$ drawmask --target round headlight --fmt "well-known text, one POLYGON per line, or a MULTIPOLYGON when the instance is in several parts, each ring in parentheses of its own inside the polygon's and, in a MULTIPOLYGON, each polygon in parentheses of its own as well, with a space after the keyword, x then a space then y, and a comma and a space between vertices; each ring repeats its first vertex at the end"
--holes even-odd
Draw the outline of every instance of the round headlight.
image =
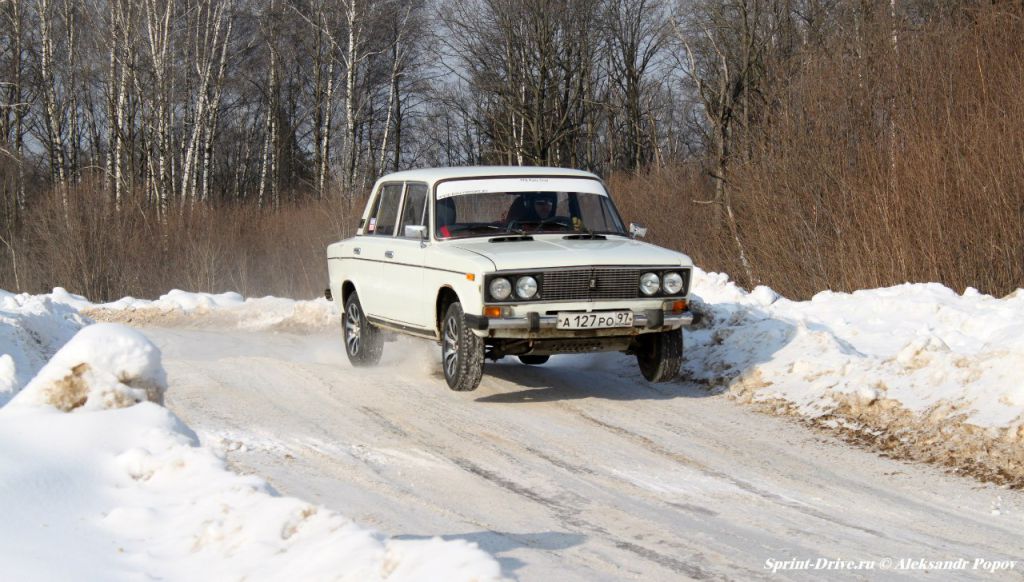
POLYGON ((489 286, 489 290, 492 297, 497 300, 504 300, 510 297, 512 289, 508 279, 499 277, 492 280, 489 286))
POLYGON ((654 273, 644 273, 640 279, 640 290, 646 295, 650 296, 654 295, 658 292, 660 285, 660 281, 658 275, 654 273))
POLYGON ((523 276, 518 279, 516 283, 516 295, 522 299, 530 299, 536 295, 538 288, 537 282, 535 278, 531 276, 523 276))
POLYGON ((678 272, 670 272, 663 275, 662 288, 665 293, 671 295, 679 293, 682 289, 683 285, 683 280, 681 276, 678 272))

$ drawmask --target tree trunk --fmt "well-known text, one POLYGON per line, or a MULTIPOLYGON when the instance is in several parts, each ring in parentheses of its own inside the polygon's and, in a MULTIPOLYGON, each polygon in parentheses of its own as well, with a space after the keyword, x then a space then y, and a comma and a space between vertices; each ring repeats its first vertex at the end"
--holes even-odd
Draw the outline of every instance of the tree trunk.
POLYGON ((351 186, 354 182, 357 157, 357 149, 356 145, 358 140, 356 118, 357 113, 355 92, 356 76, 359 59, 357 52, 360 43, 357 7, 357 0, 348 0, 346 16, 346 21, 348 28, 348 40, 346 56, 346 128, 347 132, 346 141, 346 148, 347 164, 345 176, 345 186, 351 186))
POLYGON ((68 106, 70 127, 68 148, 70 157, 68 170, 71 183, 77 183, 79 176, 79 161, 78 156, 80 143, 79 128, 77 77, 79 68, 79 49, 77 45, 76 22, 77 18, 74 5, 70 0, 63 0, 62 4, 67 45, 68 73, 67 86, 71 88, 68 97, 70 102, 68 106))
POLYGON ((56 87, 57 83, 53 59, 54 44, 52 24, 53 16, 49 0, 37 0, 40 29, 40 72, 44 104, 44 117, 48 140, 47 147, 50 159, 51 175, 61 192, 62 202, 66 215, 69 211, 68 206, 66 183, 65 150, 62 135, 63 130, 62 116, 57 98, 56 87))
POLYGON ((330 166, 330 145, 334 90, 334 74, 335 62, 331 58, 328 68, 328 77, 323 104, 323 120, 320 132, 320 141, 318 145, 320 162, 319 172, 318 189, 319 196, 323 197, 326 190, 330 166))
POLYGON ((169 53, 171 46, 171 18, 174 7, 174 0, 167 0, 162 15, 158 9, 155 0, 146 0, 148 35, 151 59, 156 85, 154 89, 156 137, 156 166, 154 190, 154 196, 159 216, 163 216, 168 206, 171 193, 171 180, 169 174, 169 159, 171 155, 170 137, 170 80, 169 53))
MULTIPOLYGON (((24 120, 28 104, 22 102, 23 96, 23 55, 24 49, 23 42, 23 18, 22 5, 18 0, 11 4, 10 18, 11 22, 11 34, 14 40, 12 50, 13 80, 9 88, 7 106, 13 116, 13 132, 11 139, 13 143, 13 152, 16 157, 17 170, 18 174, 15 195, 14 207, 19 213, 25 209, 26 202, 25 193, 24 144, 24 120)), ((12 128, 7 126, 3 136, 7 138, 8 133, 12 128)), ((6 121, 8 112, 4 110, 4 117, 6 121)))
POLYGON ((205 202, 209 197, 209 183, 213 153, 213 148, 219 120, 227 60, 227 51, 233 28, 233 21, 229 21, 221 45, 220 57, 217 76, 213 85, 213 94, 204 129, 202 176, 202 185, 199 198, 205 202))
POLYGON ((115 142, 112 155, 113 165, 113 178, 115 210, 120 212, 122 206, 123 190, 123 165, 124 161, 123 146, 125 139, 125 115, 127 96, 127 84, 130 58, 131 54, 130 37, 130 17, 122 12, 120 16, 121 22, 120 26, 122 35, 121 46, 120 68, 116 93, 117 97, 113 119, 115 142))
POLYGON ((258 198, 258 206, 262 209, 267 202, 266 187, 269 179, 271 186, 270 190, 271 204, 276 207, 277 203, 277 118, 279 105, 278 57, 275 45, 276 37, 271 30, 271 39, 268 88, 267 93, 267 108, 264 132, 264 140, 258 198))

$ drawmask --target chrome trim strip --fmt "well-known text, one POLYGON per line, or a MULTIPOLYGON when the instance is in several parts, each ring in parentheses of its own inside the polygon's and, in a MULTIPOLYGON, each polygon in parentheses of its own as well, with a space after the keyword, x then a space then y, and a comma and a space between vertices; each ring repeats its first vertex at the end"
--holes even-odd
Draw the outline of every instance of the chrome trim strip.
POLYGON ((373 316, 367 316, 367 320, 378 327, 413 335, 427 339, 438 339, 437 332, 413 326, 401 324, 373 316))

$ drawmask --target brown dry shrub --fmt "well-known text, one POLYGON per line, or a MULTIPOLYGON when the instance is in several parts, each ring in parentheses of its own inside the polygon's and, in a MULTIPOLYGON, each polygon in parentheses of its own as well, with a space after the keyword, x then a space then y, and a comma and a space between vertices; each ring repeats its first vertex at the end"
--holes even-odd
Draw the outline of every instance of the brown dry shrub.
POLYGON ((779 113, 756 146, 756 160, 738 167, 733 180, 756 273, 767 281, 775 278, 775 265, 781 266, 782 290, 804 297, 824 288, 847 290, 916 281, 938 281, 959 290, 969 286, 1002 295, 1024 284, 1024 71, 1021 22, 994 9, 976 13, 974 22, 942 22, 900 35, 899 51, 894 53, 888 39, 862 48, 867 57, 838 50, 809 58, 797 79, 787 87, 779 113))
POLYGON ((154 207, 126 200, 118 211, 103 194, 98 184, 84 184, 67 192, 67 211, 59 190, 34 201, 17 244, 24 252, 23 262, 32 265, 22 271, 22 290, 45 293, 57 285, 96 301, 112 300, 128 295, 153 299, 171 289, 210 292, 235 291, 247 296, 276 295, 310 299, 323 293, 327 280, 325 252, 327 243, 352 235, 365 200, 356 198, 327 201, 312 201, 271 211, 243 205, 214 206, 205 204, 170 209, 162 218, 154 207))
POLYGON ((768 90, 774 113, 758 131, 742 131, 728 179, 742 240, 752 264, 755 281, 745 281, 735 244, 722 221, 720 206, 693 203, 710 197, 710 185, 695 166, 681 166, 650 175, 620 175, 609 178, 624 215, 652 226, 653 241, 688 252, 705 269, 727 271, 743 284, 766 283, 790 297, 805 298, 822 289, 850 290, 913 282, 937 281, 960 291, 969 286, 1000 296, 1024 286, 1024 42, 1024 16, 1017 5, 982 6, 900 32, 897 52, 885 27, 864 38, 838 37, 829 48, 804 54, 792 78, 781 78, 768 90))
POLYGON ((625 222, 637 222, 649 229, 645 241, 688 253, 698 265, 706 269, 737 273, 741 272, 735 245, 729 236, 717 208, 706 203, 711 195, 711 187, 699 163, 676 165, 656 172, 642 173, 614 173, 605 181, 625 222))

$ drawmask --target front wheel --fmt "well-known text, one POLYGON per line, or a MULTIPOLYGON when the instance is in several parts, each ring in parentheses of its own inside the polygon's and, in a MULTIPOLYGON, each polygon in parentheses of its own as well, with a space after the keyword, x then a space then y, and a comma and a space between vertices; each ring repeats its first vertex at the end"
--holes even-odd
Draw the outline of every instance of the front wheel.
POLYGON ((365 367, 377 365, 381 357, 383 348, 383 339, 381 331, 368 321, 362 309, 357 293, 352 292, 345 302, 345 311, 342 318, 343 333, 347 355, 351 364, 356 367, 365 367))
POLYGON ((460 302, 450 304, 446 312, 442 329, 442 366, 448 386, 455 391, 471 391, 477 388, 482 378, 485 346, 483 340, 474 334, 465 323, 464 314, 460 302))
POLYGON ((651 382, 665 382, 675 379, 678 375, 682 360, 683 342, 681 329, 662 332, 644 334, 637 337, 637 344, 636 355, 639 367, 644 378, 651 382))

